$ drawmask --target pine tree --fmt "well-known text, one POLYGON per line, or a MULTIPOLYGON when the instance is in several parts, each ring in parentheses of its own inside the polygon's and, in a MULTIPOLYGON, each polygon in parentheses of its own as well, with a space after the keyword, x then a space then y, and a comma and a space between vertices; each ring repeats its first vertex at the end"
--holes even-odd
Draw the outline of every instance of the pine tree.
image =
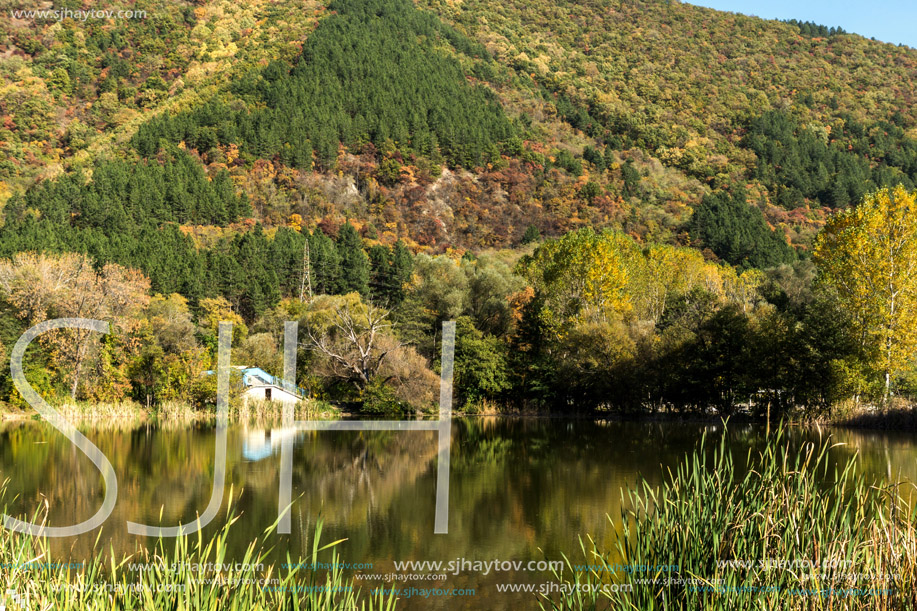
POLYGON ((313 289, 316 294, 339 294, 341 290, 341 262, 337 247, 333 241, 320 230, 316 229, 308 238, 310 242, 310 253, 311 275, 313 289))
POLYGON ((526 229, 522 237, 522 244, 529 244, 535 242, 540 241, 541 237, 540 231, 534 224, 530 224, 526 229))
POLYGON ((370 277, 369 284, 371 291, 373 301, 382 305, 388 306, 388 293, 391 279, 392 255, 391 249, 384 245, 379 244, 371 247, 367 252, 370 265, 370 277))
POLYGON ((354 227, 348 221, 339 232, 337 245, 340 256, 341 274, 341 289, 342 293, 356 292, 365 297, 369 295, 369 260, 362 247, 362 240, 354 227))

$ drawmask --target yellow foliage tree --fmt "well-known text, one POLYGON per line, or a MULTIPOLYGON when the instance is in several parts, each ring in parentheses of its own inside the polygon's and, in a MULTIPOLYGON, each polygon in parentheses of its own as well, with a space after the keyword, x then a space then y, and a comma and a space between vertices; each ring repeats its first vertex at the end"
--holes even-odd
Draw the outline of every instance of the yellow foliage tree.
POLYGON ((545 242, 524 265, 524 273, 534 288, 544 299, 542 314, 544 322, 558 336, 563 336, 572 322, 588 312, 604 322, 614 315, 629 312, 634 306, 627 290, 633 261, 641 256, 633 241, 621 234, 609 232, 597 233, 589 228, 569 233, 557 240, 545 242))
POLYGON ((696 250, 659 244, 652 244, 645 249, 641 267, 640 282, 635 282, 632 291, 636 299, 642 304, 640 316, 657 324, 663 314, 668 297, 673 294, 683 294, 698 286, 704 286, 708 267, 715 267, 705 261, 702 254, 696 250))
POLYGON ((745 271, 740 274, 734 268, 724 266, 721 273, 725 295, 729 301, 739 306, 744 314, 748 314, 752 310, 759 295, 758 291, 766 278, 765 273, 760 270, 752 268, 745 271))
POLYGON ((912 360, 917 339, 917 192, 909 192, 901 184, 893 189, 883 189, 866 196, 861 204, 832 217, 817 238, 813 254, 823 281, 835 290, 842 305, 852 316, 858 328, 863 346, 875 352, 878 369, 883 373, 886 402, 890 393, 892 376, 901 371, 912 360))
POLYGON ((686 248, 655 244, 642 248, 628 236, 610 231, 597 233, 589 227, 546 242, 523 262, 521 270, 542 302, 541 319, 559 339, 568 334, 575 324, 582 322, 606 323, 627 318, 656 324, 662 318, 668 298, 673 295, 686 294, 698 287, 720 297, 739 303, 746 312, 753 306, 763 274, 754 269, 739 275, 732 266, 711 264, 698 251, 686 248))

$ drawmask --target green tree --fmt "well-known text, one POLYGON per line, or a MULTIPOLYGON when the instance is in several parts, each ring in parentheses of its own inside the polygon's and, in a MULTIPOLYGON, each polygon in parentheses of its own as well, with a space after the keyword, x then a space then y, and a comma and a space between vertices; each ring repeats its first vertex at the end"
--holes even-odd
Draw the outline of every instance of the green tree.
POLYGON ((369 260, 363 249, 362 240, 354 227, 348 222, 340 230, 337 243, 338 252, 340 256, 341 276, 341 285, 340 289, 343 293, 356 292, 366 298, 369 294, 370 269, 369 260))
POLYGON ((316 229, 308 236, 309 242, 309 252, 313 291, 317 294, 339 294, 342 286, 342 277, 341 260, 338 249, 333 240, 320 230, 316 229))
POLYGON ((541 235, 539 230, 536 225, 531 224, 526 227, 522 237, 522 244, 528 244, 542 240, 541 239, 541 235))
POLYGON ((405 286, 410 279, 411 271, 413 267, 413 256, 400 239, 392 248, 382 245, 376 245, 370 248, 367 252, 370 263, 370 279, 369 283, 373 299, 386 307, 393 308, 401 304, 405 295, 405 286))
POLYGON ((461 317, 457 320, 454 383, 459 404, 471 407, 483 400, 497 400, 502 393, 510 388, 510 376, 504 343, 497 337, 486 335, 477 329, 469 317, 461 317))
POLYGON ((768 268, 793 261, 795 254, 783 235, 771 230, 767 225, 760 210, 747 204, 745 188, 736 187, 730 192, 718 192, 705 196, 701 204, 692 216, 689 227, 692 237, 698 240, 724 260, 734 265, 744 267, 768 268))

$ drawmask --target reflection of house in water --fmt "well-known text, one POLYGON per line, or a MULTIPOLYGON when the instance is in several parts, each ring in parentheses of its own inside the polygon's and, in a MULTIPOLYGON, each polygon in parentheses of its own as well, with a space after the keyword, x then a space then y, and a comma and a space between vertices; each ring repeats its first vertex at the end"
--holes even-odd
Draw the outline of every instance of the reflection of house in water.
POLYGON ((295 439, 299 431, 295 428, 277 428, 267 431, 263 429, 254 429, 246 431, 243 441, 243 448, 242 452, 243 458, 249 461, 259 461, 271 456, 274 452, 279 450, 284 439, 291 438, 295 439))
MULTIPOLYGON (((235 366, 231 367, 240 373, 243 387, 242 397, 244 402, 255 401, 266 401, 292 405, 302 400, 307 395, 305 390, 281 378, 272 375, 258 367, 235 366)), ((280 448, 283 440, 296 437, 299 431, 295 428, 277 428, 272 430, 252 429, 247 431, 243 439, 243 457, 250 461, 260 461, 270 456, 280 448)), ((213 375, 214 371, 206 371, 206 375, 213 375)))

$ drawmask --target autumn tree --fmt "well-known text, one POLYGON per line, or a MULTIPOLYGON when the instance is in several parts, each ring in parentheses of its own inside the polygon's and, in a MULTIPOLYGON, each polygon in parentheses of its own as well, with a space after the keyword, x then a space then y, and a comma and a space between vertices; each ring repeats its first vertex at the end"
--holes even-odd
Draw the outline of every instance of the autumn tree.
POLYGON ((589 315, 604 321, 616 313, 622 314, 633 309, 633 302, 627 288, 633 269, 627 262, 640 255, 634 243, 624 235, 612 232, 596 233, 591 228, 569 233, 557 240, 547 242, 521 263, 523 273, 531 283, 542 304, 541 317, 546 326, 557 334, 563 334, 564 328, 574 320, 589 315))
POLYGON ((391 344, 383 347, 381 339, 391 328, 388 311, 362 302, 356 292, 343 296, 318 296, 306 311, 301 322, 307 338, 306 347, 322 356, 328 375, 350 383, 361 392, 368 386, 393 348, 391 344))
POLYGON ((342 296, 319 295, 308 304, 281 304, 280 308, 299 318, 300 329, 306 339, 301 346, 313 353, 315 366, 314 373, 332 383, 343 382, 364 402, 364 408, 370 408, 366 403, 378 402, 382 395, 392 398, 393 402, 417 408, 425 407, 434 400, 438 378, 429 368, 427 360, 395 337, 388 310, 363 302, 357 292, 342 296))
POLYGON ((875 351, 877 369, 883 374, 885 403, 890 395, 892 378, 912 362, 914 350, 917 346, 917 207, 915 203, 917 192, 910 192, 900 185, 892 189, 885 188, 866 196, 860 205, 833 216, 817 239, 814 254, 823 282, 835 291, 838 299, 852 316, 863 345, 875 351))
POLYGON ((693 288, 704 285, 714 266, 706 262, 700 252, 691 249, 654 244, 644 249, 642 259, 632 275, 631 284, 631 292, 635 294, 638 314, 645 320, 651 320, 655 325, 664 314, 665 306, 671 295, 689 293, 693 288))
POLYGON ((136 355, 131 361, 128 372, 133 386, 134 398, 143 402, 148 406, 168 400, 188 400, 190 387, 199 378, 208 361, 205 350, 197 343, 197 331, 186 299, 177 293, 166 296, 154 294, 146 309, 139 315, 138 328, 134 335, 140 344, 136 355))
MULTIPOLYGON (((0 261, 0 287, 6 300, 19 310, 19 316, 33 325, 51 318, 78 317, 111 321, 120 331, 129 331, 134 323, 136 313, 148 304, 149 280, 139 272, 110 263, 99 268, 86 255, 72 254, 57 255, 28 253, 20 253, 13 258, 0 261)), ((47 334, 42 338, 51 348, 60 369, 67 372, 70 382, 70 396, 76 398, 85 364, 94 349, 99 348, 99 336, 91 331, 82 329, 61 329, 47 334)))

